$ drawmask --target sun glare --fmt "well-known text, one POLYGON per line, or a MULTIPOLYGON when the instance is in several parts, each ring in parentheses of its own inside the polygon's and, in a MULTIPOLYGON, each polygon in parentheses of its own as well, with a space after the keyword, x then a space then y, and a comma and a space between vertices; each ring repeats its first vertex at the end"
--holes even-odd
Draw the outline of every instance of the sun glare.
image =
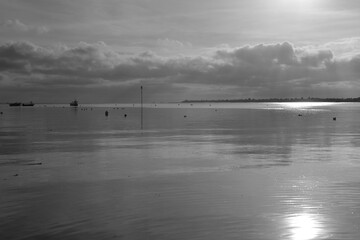
POLYGON ((319 236, 321 227, 319 222, 317 220, 315 215, 308 214, 302 213, 304 214, 295 215, 291 217, 288 219, 288 223, 290 228, 290 232, 291 240, 307 240, 314 239, 318 236, 319 236))

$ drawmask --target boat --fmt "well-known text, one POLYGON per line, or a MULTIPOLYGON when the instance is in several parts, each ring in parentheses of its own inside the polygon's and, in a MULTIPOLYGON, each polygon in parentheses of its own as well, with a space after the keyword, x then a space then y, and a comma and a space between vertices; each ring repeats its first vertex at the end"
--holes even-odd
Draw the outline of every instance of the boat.
POLYGON ((71 102, 70 105, 70 106, 74 106, 77 107, 78 106, 78 102, 79 101, 75 100, 71 102))
POLYGON ((22 106, 34 106, 34 103, 32 101, 28 103, 23 103, 22 106))
POLYGON ((12 102, 14 103, 9 103, 9 106, 12 106, 10 107, 15 106, 21 106, 21 102, 12 102))

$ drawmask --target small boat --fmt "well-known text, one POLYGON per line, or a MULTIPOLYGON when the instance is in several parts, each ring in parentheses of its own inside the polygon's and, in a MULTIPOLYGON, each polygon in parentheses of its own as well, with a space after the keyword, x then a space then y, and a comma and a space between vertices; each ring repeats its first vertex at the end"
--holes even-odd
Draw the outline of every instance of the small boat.
POLYGON ((12 107, 13 106, 21 106, 21 102, 16 102, 12 103, 8 103, 10 104, 8 105, 12 107))
POLYGON ((34 106, 34 103, 32 101, 28 103, 23 103, 22 106, 34 106))
POLYGON ((71 102, 70 105, 71 106, 76 106, 74 107, 78 106, 78 102, 79 101, 75 100, 71 102))

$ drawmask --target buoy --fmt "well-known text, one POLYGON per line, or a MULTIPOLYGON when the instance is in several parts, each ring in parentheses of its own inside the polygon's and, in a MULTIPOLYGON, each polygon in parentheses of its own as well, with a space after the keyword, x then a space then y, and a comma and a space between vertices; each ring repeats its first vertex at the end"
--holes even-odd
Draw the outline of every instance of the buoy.
POLYGON ((127 116, 127 114, 124 114, 125 119, 127 116))
POLYGON ((298 116, 302 116, 302 114, 298 114, 298 116))
POLYGON ((105 116, 108 116, 109 112, 108 114, 108 111, 105 111, 105 116))
POLYGON ((336 121, 336 117, 333 117, 333 121, 336 121))
POLYGON ((186 116, 188 115, 184 115, 184 118, 188 117, 186 116))
POLYGON ((42 165, 42 162, 38 162, 36 163, 30 163, 27 165, 42 165))

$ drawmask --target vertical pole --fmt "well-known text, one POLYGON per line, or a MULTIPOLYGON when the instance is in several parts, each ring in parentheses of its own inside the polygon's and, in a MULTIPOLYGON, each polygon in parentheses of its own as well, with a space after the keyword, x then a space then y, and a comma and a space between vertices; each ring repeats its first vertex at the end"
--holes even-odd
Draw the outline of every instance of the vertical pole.
POLYGON ((143 86, 141 86, 141 130, 143 130, 143 86))

